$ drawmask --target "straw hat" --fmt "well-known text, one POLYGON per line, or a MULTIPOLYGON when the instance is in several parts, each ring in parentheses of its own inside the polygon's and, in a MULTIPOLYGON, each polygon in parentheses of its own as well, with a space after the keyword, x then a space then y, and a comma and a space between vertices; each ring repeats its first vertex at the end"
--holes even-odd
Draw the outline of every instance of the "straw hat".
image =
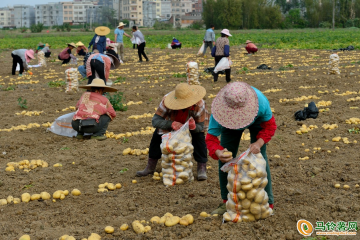
POLYGON ((213 101, 211 111, 213 116, 218 123, 223 126, 230 129, 239 129, 244 128, 250 125, 254 120, 258 113, 259 107, 258 99, 257 95, 255 91, 251 86, 244 82, 235 82, 227 85, 219 92, 213 101))
POLYGON ((47 42, 45 45, 45 47, 51 47, 51 44, 50 46, 47 42))
POLYGON ((67 43, 68 46, 72 46, 72 47, 76 48, 76 46, 72 41, 71 43, 67 43))
POLYGON ((202 100, 206 93, 206 91, 204 87, 196 85, 190 85, 186 83, 181 83, 176 86, 175 90, 169 93, 165 98, 164 103, 166 107, 172 110, 178 110, 185 109, 195 104, 201 100, 202 100))
POLYGON ((84 46, 84 44, 80 41, 77 43, 75 44, 78 46, 84 46))
POLYGON ((95 29, 95 33, 99 36, 105 36, 109 34, 110 33, 110 29, 108 27, 102 26, 100 26, 95 29))
POLYGON ((92 88, 93 87, 104 88, 104 92, 116 92, 117 90, 117 89, 110 87, 106 85, 105 84, 104 80, 99 78, 96 78, 91 82, 92 83, 84 86, 79 86, 79 88, 83 88, 88 90, 92 88))
POLYGON ((110 70, 111 68, 111 70, 116 69, 120 66, 120 62, 118 58, 112 54, 108 53, 105 54, 110 57, 111 57, 113 61, 112 62, 110 70))
POLYGON ((227 35, 228 36, 232 36, 229 31, 228 29, 224 29, 220 32, 223 34, 227 35))
POLYGON ((40 47, 46 45, 41 42, 39 42, 38 46, 40 47))
POLYGON ((120 22, 118 26, 119 27, 117 28, 127 25, 122 22, 120 22))
POLYGON ((248 41, 247 39, 246 44, 251 43, 253 42, 249 40, 248 41))

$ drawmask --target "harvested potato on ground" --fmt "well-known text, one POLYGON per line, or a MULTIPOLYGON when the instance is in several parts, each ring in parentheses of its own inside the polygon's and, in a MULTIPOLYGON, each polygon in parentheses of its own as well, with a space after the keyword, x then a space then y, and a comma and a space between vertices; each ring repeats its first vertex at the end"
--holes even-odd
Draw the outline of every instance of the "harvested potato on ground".
POLYGON ((21 203, 21 199, 19 198, 14 198, 13 203, 16 204, 21 203))
POLYGON ((68 235, 64 235, 60 237, 59 240, 65 240, 70 236, 68 235))
POLYGON ((73 196, 77 196, 81 195, 81 194, 80 190, 76 189, 73 189, 71 193, 73 196))
POLYGON ((173 216, 168 218, 167 218, 165 222, 165 224, 168 228, 169 227, 173 226, 179 223, 180 222, 180 218, 177 216, 173 216))
POLYGON ((128 224, 124 224, 120 226, 120 230, 124 231, 128 230, 129 227, 128 224))
POLYGON ((113 183, 109 183, 107 187, 109 191, 110 190, 112 191, 116 189, 115 185, 113 183))
POLYGON ((30 236, 28 235, 24 235, 20 237, 19 240, 31 240, 30 236))
POLYGON ((137 183, 137 180, 132 180, 132 183, 135 184, 137 183))
POLYGON ((91 233, 91 234, 88 238, 88 240, 101 240, 101 236, 95 233, 91 233))
POLYGON ((41 192, 40 195, 41 199, 45 200, 49 200, 51 197, 51 195, 49 193, 45 192, 41 192))
POLYGON ((35 194, 31 195, 31 199, 30 197, 31 201, 39 200, 41 197, 41 195, 40 194, 35 194))
POLYGON ((186 215, 181 218, 179 223, 182 225, 187 226, 193 223, 194 221, 194 219, 192 215, 190 214, 188 214, 186 215))
POLYGON ((62 195, 62 191, 60 190, 56 191, 53 193, 53 198, 56 199, 60 199, 61 195, 62 195))
POLYGON ((116 189, 119 189, 123 186, 119 183, 118 183, 115 185, 116 189))
POLYGON ((151 231, 151 227, 149 226, 145 226, 144 230, 145 232, 146 233, 150 231, 151 231))
POLYGON ((13 202, 14 199, 13 196, 8 196, 6 200, 7 200, 7 203, 9 203, 13 202))
POLYGON ((7 205, 8 203, 6 199, 0 199, 0 206, 3 205, 7 205))
POLYGON ((29 193, 23 193, 21 196, 22 202, 29 202, 31 197, 29 193))
POLYGON ((160 218, 161 217, 155 216, 151 218, 150 221, 151 223, 155 223, 159 224, 160 222, 160 218))
POLYGON ((140 234, 145 233, 145 227, 138 221, 134 221, 132 224, 133 230, 136 232, 134 233, 140 234))
POLYGON ((111 226, 106 226, 104 230, 105 230, 106 233, 110 234, 114 232, 114 228, 111 226))

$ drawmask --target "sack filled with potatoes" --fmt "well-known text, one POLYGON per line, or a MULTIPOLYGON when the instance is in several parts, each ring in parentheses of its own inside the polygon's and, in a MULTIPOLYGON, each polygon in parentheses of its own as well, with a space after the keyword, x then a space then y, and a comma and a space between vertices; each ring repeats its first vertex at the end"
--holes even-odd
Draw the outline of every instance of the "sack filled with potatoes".
POLYGON ((199 78, 198 66, 197 62, 196 62, 191 61, 186 64, 187 79, 187 83, 190 85, 200 85, 199 78))
POLYGON ((229 192, 228 195, 228 199, 226 206, 227 212, 223 215, 224 221, 241 222, 248 222, 268 218, 273 212, 268 203, 269 198, 267 193, 264 189, 268 182, 266 170, 266 162, 261 154, 253 154, 248 150, 238 157, 229 162, 222 167, 221 170, 228 173, 227 181, 228 180, 227 188, 229 192))
POLYGON ((188 121, 177 131, 171 132, 167 134, 163 135, 162 140, 160 147, 162 152, 162 164, 163 182, 166 186, 170 186, 182 184, 186 182, 193 181, 194 179, 192 170, 193 164, 191 160, 193 159, 193 152, 194 148, 192 144, 192 140, 191 135, 189 130, 188 121))

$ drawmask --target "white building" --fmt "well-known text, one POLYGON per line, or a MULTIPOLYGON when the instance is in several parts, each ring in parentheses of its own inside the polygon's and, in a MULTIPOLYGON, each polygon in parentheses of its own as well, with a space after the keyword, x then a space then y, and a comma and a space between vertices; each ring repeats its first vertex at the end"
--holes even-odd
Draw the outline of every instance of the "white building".
POLYGON ((4 28, 13 27, 15 26, 14 19, 14 8, 0 8, 0 28, 4 28))
POLYGON ((152 27, 155 23, 157 15, 156 12, 156 2, 150 1, 143 1, 143 26, 148 27, 152 27))
POLYGON ((85 2, 86 1, 83 1, 79 2, 74 2, 73 5, 73 20, 74 24, 81 24, 86 23, 87 18, 86 14, 86 10, 93 7, 94 6, 94 2, 89 1, 85 2))
POLYGON ((160 15, 157 13, 158 16, 162 19, 168 19, 166 20, 170 19, 172 12, 172 5, 171 1, 167 0, 162 0, 161 4, 161 8, 160 15))
POLYGON ((24 5, 14 5, 14 20, 16 28, 26 27, 29 28, 33 24, 35 24, 35 10, 34 6, 24 5))
POLYGON ((72 23, 74 19, 73 14, 73 2, 61 2, 62 7, 63 11, 63 23, 72 23))
POLYGON ((49 4, 45 4, 35 5, 36 24, 41 23, 45 26, 63 25, 63 5, 60 3, 47 3, 49 4))
POLYGON ((143 26, 143 16, 142 12, 143 12, 142 4, 142 0, 123 0, 122 5, 123 15, 123 19, 127 19, 131 21, 134 21, 135 25, 139 26, 143 26))

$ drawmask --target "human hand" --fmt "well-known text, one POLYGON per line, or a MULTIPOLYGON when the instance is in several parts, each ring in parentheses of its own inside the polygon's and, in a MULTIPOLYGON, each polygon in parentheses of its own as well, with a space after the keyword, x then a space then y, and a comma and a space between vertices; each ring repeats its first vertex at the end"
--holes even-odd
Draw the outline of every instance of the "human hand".
POLYGON ((191 130, 195 130, 196 128, 196 124, 194 119, 192 117, 189 121, 189 129, 191 130))
POLYGON ((261 149, 261 148, 264 144, 264 140, 260 138, 254 143, 250 144, 249 149, 250 147, 250 152, 254 154, 256 154, 260 153, 261 149))
POLYGON ((232 155, 228 156, 230 155, 223 155, 225 154, 223 153, 228 151, 226 148, 222 150, 216 150, 216 152, 215 153, 218 158, 222 163, 226 163, 232 160, 233 159, 232 155))
POLYGON ((215 45, 215 42, 213 42, 213 45, 215 45))
POLYGON ((171 126, 173 130, 177 131, 178 130, 183 126, 183 124, 179 122, 174 121, 171 126))

